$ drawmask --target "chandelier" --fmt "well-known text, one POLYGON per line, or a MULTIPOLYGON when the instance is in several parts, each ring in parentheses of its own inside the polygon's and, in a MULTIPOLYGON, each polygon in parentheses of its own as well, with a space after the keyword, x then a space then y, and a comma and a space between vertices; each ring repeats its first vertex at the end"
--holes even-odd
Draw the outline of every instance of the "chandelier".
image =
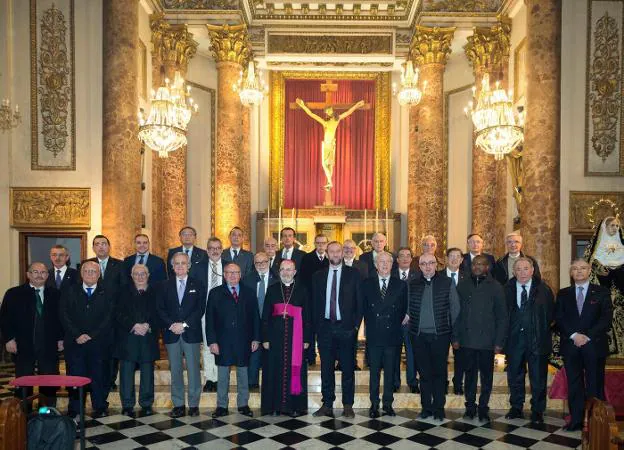
POLYGON ((143 143, 157 152, 161 158, 168 157, 169 153, 187 145, 186 130, 191 117, 198 111, 198 107, 190 96, 191 86, 185 86, 184 78, 176 70, 173 82, 170 86, 170 80, 165 78, 165 85, 160 87, 157 91, 152 93, 150 112, 147 119, 139 112, 139 130, 138 137, 143 143))
POLYGON ((416 105, 421 101, 424 89, 426 88, 426 80, 423 84, 423 90, 420 90, 418 86, 419 73, 419 69, 414 69, 412 61, 408 60, 405 66, 401 68, 401 88, 398 90, 396 83, 393 83, 393 95, 397 96, 398 101, 401 106, 407 105, 411 106, 416 105))
POLYGON ((238 81, 233 86, 233 90, 238 93, 242 104, 247 107, 261 104, 261 103, 266 92, 265 82, 263 81, 261 71, 256 72, 254 66, 254 62, 250 60, 246 72, 241 71, 238 81))
MULTIPOLYGON (((510 95, 499 87, 499 81, 495 85, 495 89, 491 91, 489 80, 489 74, 485 73, 481 82, 481 88, 475 109, 472 101, 464 110, 466 114, 471 116, 475 130, 475 144, 488 154, 493 154, 496 160, 501 160, 523 142, 524 136, 521 117, 516 117, 510 95)), ((473 86, 473 96, 476 96, 476 88, 473 86)))
POLYGON ((3 99, 0 108, 0 130, 3 132, 8 131, 18 126, 21 122, 21 114, 18 105, 16 105, 14 111, 11 110, 11 105, 9 99, 3 99))

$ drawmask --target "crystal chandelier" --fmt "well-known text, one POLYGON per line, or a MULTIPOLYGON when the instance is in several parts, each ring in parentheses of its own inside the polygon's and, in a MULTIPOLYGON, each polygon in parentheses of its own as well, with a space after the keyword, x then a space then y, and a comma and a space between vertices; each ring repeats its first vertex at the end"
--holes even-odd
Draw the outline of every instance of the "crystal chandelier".
POLYGON ((8 131, 18 126, 21 122, 21 114, 18 105, 16 105, 14 111, 11 110, 11 105, 9 99, 3 99, 0 108, 0 130, 3 132, 8 131))
POLYGON ((253 60, 252 62, 250 59, 246 72, 241 71, 238 81, 233 86, 233 90, 238 93, 242 104, 247 107, 250 107, 256 105, 260 105, 266 92, 265 84, 260 70, 256 73, 253 60))
MULTIPOLYGON (((472 107, 474 102, 470 102, 469 107, 465 108, 465 113, 471 117, 475 128, 475 144, 488 154, 493 154, 496 160, 501 160, 523 142, 524 136, 521 117, 516 117, 510 95, 499 87, 499 81, 495 85, 495 89, 491 91, 489 80, 489 74, 485 73, 481 82, 481 90, 478 96, 476 108, 472 107)), ((473 86, 473 96, 477 89, 473 86)))
POLYGON ((187 145, 186 130, 191 117, 197 112, 198 107, 190 96, 190 86, 185 86, 184 80, 177 70, 171 86, 169 79, 165 79, 165 85, 160 87, 157 91, 152 93, 150 112, 147 119, 139 112, 139 122, 140 126, 138 136, 143 143, 159 153, 160 158, 167 157, 169 153, 187 145))
POLYGON ((407 105, 411 106, 416 105, 421 101, 424 89, 426 88, 426 80, 423 84, 423 90, 420 90, 418 86, 419 73, 419 69, 414 69, 412 61, 408 60, 405 67, 402 67, 401 72, 401 86, 398 90, 396 83, 393 83, 393 95, 397 96, 398 101, 401 106, 407 105))

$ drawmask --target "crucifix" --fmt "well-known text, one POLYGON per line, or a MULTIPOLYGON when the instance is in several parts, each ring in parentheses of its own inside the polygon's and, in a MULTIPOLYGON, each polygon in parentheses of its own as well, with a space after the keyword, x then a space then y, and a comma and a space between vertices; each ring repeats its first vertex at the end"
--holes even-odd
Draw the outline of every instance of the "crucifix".
POLYGON ((331 200, 330 192, 333 186, 332 177, 335 164, 336 150, 336 131, 340 121, 352 114, 355 111, 359 109, 370 109, 370 105, 361 100, 354 104, 340 104, 334 103, 333 97, 338 88, 338 84, 328 80, 321 85, 321 92, 325 93, 325 102, 308 102, 307 104, 302 100, 297 98, 295 103, 292 103, 288 106, 292 109, 301 108, 309 116, 323 126, 324 132, 324 138, 322 144, 322 166, 327 179, 327 184, 323 187, 326 191, 326 203, 331 200), (325 119, 311 111, 315 109, 318 110, 323 110, 326 115, 325 119), (341 111, 345 111, 338 115, 334 115, 334 111, 341 111))

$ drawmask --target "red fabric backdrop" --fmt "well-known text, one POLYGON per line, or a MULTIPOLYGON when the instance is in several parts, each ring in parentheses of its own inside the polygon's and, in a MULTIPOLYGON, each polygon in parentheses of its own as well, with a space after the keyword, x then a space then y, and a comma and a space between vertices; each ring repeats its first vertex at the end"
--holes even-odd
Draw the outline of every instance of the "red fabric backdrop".
MULTIPOLYGON (((375 82, 371 80, 334 80, 338 85, 338 91, 334 93, 333 103, 352 104, 363 99, 372 109, 355 111, 352 115, 340 122, 336 135, 336 162, 333 175, 333 200, 336 205, 343 205, 350 209, 374 209, 374 169, 375 157, 374 153, 375 133, 375 82)), ((327 182, 321 163, 321 145, 324 135, 322 126, 299 108, 292 110, 289 105, 299 98, 307 102, 324 102, 325 94, 321 93, 320 86, 326 80, 286 80, 284 172, 284 208, 309 208, 323 204, 325 192, 322 188, 327 182)), ((326 118, 324 112, 320 110, 312 110, 321 117, 326 118)))

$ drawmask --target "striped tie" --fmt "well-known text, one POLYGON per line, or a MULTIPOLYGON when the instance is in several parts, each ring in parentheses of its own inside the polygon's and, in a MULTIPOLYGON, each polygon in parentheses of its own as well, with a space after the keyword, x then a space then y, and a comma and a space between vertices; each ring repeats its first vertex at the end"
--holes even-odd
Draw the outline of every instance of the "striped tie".
POLYGON ((383 279, 382 280, 381 295, 382 299, 386 299, 385 298, 387 291, 387 283, 386 285, 387 280, 385 278, 383 279))

